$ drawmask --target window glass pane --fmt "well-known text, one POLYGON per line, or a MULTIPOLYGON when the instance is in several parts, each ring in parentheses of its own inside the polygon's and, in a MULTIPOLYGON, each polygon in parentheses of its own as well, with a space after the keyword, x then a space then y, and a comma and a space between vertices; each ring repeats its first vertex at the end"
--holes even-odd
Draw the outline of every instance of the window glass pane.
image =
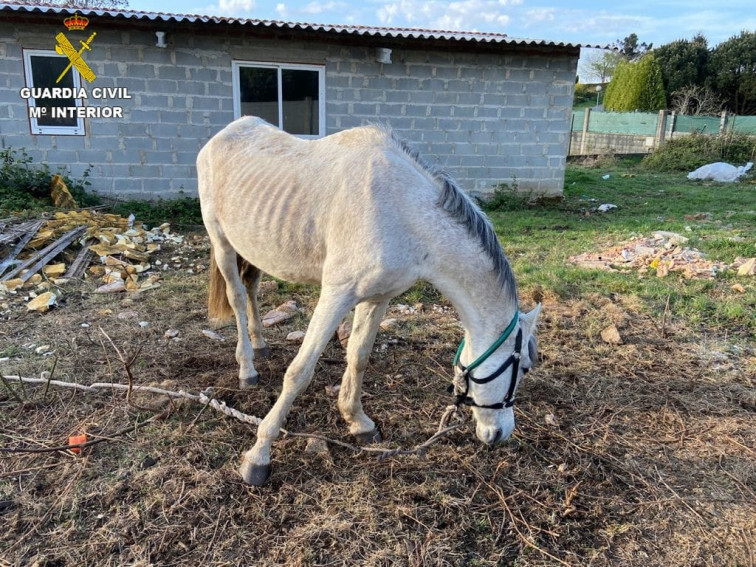
POLYGON ((292 134, 318 135, 319 131, 319 75, 318 71, 286 69, 282 69, 283 129, 292 134))
POLYGON ((279 126, 278 87, 278 70, 274 68, 240 67, 239 72, 241 115, 251 115, 260 117, 274 125, 279 126))
MULTIPOLYGON (((30 56, 33 87, 38 88, 74 88, 74 68, 68 71, 59 83, 55 82, 69 62, 68 57, 46 56, 35 56, 30 56)), ((47 112, 37 119, 38 126, 55 126, 74 127, 78 126, 78 118, 74 117, 67 117, 53 118, 51 110, 52 106, 63 107, 75 107, 77 101, 73 98, 67 99, 35 98, 36 107, 48 108, 47 112)))

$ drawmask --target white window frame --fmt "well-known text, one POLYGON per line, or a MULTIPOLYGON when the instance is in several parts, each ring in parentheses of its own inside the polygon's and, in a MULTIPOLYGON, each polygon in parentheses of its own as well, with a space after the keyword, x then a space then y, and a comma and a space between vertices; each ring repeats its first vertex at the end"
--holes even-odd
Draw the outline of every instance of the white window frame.
POLYGON ((276 69, 278 82, 278 106, 279 114, 277 127, 282 128, 283 120, 282 79, 282 70, 301 70, 314 71, 318 73, 318 118, 319 132, 314 135, 295 134, 298 138, 313 139, 324 137, 326 120, 325 109, 325 95, 326 91, 325 84, 325 65, 316 65, 281 63, 263 62, 259 61, 235 60, 232 64, 232 78, 234 118, 238 120, 241 116, 240 83, 240 69, 245 67, 266 68, 276 69))
MULTIPOLYGON (((84 118, 77 117, 77 126, 52 126, 40 125, 36 117, 31 116, 31 112, 29 112, 29 120, 32 134, 41 135, 85 135, 85 127, 84 118)), ((31 57, 36 56, 67 58, 53 50, 23 49, 23 60, 26 84, 27 87, 34 89, 31 57)), ((73 88, 77 90, 81 87, 81 79, 78 71, 74 66, 70 70, 73 77, 73 88)), ((27 101, 28 108, 36 107, 36 102, 34 98, 30 97, 27 101)), ((75 98, 75 107, 84 107, 83 98, 75 98)))

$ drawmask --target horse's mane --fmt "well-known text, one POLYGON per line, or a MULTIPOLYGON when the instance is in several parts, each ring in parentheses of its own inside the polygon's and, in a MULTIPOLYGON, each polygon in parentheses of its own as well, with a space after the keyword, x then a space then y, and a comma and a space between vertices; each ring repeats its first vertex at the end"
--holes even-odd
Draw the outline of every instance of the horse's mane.
POLYGON ((458 186, 456 182, 446 171, 439 167, 428 163, 420 157, 419 153, 408 145, 408 143, 388 128, 383 128, 397 147, 401 150, 432 177, 440 187, 440 192, 437 204, 443 209, 455 220, 467 228, 469 234, 480 243, 481 247, 493 262, 494 271, 501 286, 507 288, 509 295, 516 300, 516 283, 513 273, 490 221, 486 216, 465 192, 458 186))

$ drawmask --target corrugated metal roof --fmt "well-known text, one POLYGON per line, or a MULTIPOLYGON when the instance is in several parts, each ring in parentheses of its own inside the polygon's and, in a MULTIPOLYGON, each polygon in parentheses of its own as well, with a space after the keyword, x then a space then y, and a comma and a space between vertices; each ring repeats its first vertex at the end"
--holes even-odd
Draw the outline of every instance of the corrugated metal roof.
POLYGON ((199 15, 179 14, 125 10, 78 8, 70 8, 55 6, 12 4, 0 4, 0 11, 9 10, 19 12, 53 14, 72 14, 76 12, 86 16, 121 18, 139 21, 157 21, 181 23, 201 23, 237 25, 253 27, 308 31, 394 39, 427 40, 492 44, 573 48, 597 46, 534 39, 512 38, 503 33, 450 31, 409 28, 380 27, 351 25, 331 25, 311 23, 304 23, 199 15))

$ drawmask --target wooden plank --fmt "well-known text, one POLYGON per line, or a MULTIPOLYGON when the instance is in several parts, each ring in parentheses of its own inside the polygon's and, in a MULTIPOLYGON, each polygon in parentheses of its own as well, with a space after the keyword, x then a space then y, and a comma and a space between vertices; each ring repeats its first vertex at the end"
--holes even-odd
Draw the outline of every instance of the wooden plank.
POLYGON ((89 264, 94 253, 88 248, 89 244, 93 241, 89 238, 83 245, 83 247, 72 264, 71 264, 64 277, 67 278, 80 278, 89 264))
POLYGON ((22 235, 21 239, 5 259, 0 264, 0 276, 13 264, 17 256, 37 232, 44 222, 42 219, 38 221, 30 221, 30 223, 24 223, 29 228, 26 228, 26 233, 22 235))
POLYGON ((42 250, 32 256, 5 276, 0 279, 2 281, 12 279, 24 270, 28 268, 28 270, 20 279, 25 282, 41 269, 87 229, 86 224, 73 229, 65 234, 42 250))

